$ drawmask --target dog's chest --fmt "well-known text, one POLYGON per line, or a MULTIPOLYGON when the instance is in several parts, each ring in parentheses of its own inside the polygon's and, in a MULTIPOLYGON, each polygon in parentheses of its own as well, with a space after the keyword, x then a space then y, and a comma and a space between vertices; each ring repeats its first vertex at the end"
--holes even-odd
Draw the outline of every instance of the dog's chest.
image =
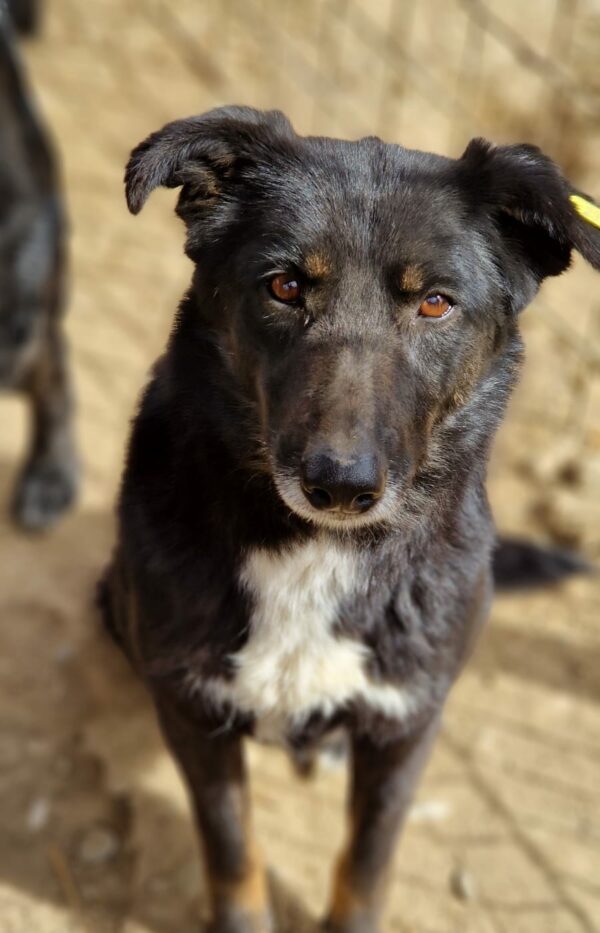
POLYGON ((366 645, 341 633, 344 609, 365 592, 369 579, 358 554, 349 549, 316 540, 281 553, 256 550, 248 555, 240 576, 240 582, 250 596, 252 606, 248 639, 243 649, 232 657, 235 671, 232 681, 210 680, 201 686, 214 700, 230 703, 233 707, 254 717, 256 736, 268 740, 278 740, 300 727, 314 712, 328 717, 355 700, 364 701, 395 717, 404 715, 410 705, 408 692, 404 688, 373 682, 367 674, 369 651, 366 645))

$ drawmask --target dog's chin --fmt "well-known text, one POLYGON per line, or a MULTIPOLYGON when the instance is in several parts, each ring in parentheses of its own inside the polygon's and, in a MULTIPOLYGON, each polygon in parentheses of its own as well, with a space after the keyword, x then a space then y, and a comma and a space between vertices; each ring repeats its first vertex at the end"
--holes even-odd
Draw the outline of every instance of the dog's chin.
POLYGON ((311 506, 302 491, 299 481, 294 477, 281 473, 275 473, 273 477, 276 489, 282 500, 293 514, 317 526, 339 532, 352 532, 353 530, 390 524, 393 520, 393 504, 396 498, 393 490, 388 491, 372 508, 365 512, 358 514, 319 510, 311 506))

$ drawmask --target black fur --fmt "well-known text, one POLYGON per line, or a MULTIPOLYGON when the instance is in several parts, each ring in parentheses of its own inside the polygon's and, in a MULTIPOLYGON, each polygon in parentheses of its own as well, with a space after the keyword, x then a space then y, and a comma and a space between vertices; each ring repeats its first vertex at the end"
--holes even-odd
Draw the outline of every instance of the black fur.
MULTIPOLYGON (((518 313, 531 300, 544 277, 564 271, 574 246, 596 267, 600 266, 600 235, 577 215, 568 198, 572 189, 553 163, 532 146, 495 147, 476 139, 458 161, 385 144, 373 137, 355 142, 298 137, 282 114, 230 107, 168 125, 134 150, 126 174, 128 204, 136 213, 156 185, 181 186, 177 210, 187 225, 186 251, 196 265, 192 285, 180 307, 165 356, 157 364, 135 420, 119 506, 119 542, 104 588, 112 627, 162 707, 166 696, 200 726, 207 719, 232 735, 253 725, 230 708, 217 714, 201 696, 189 697, 182 686, 186 672, 231 678, 233 657, 248 637, 251 598, 238 582, 243 557, 254 548, 281 550, 319 535, 360 552, 369 568, 369 587, 339 606, 337 631, 369 647, 372 680, 400 686, 418 680, 422 687, 418 706, 400 722, 356 702, 325 718, 317 714, 289 739, 296 750, 338 724, 348 725, 361 755, 407 742, 420 763, 447 694, 486 615, 492 588, 491 562, 495 535, 485 493, 487 456, 521 363, 518 313), (333 516, 329 525, 301 499, 300 480, 304 458, 313 449, 372 452, 386 475, 389 509, 358 525, 333 516), (276 305, 263 283, 274 272, 292 273, 305 287, 300 305, 276 305), (421 303, 432 292, 450 296, 455 309, 445 319, 431 321, 417 315, 421 303)), ((388 761, 405 760, 399 750, 388 761)))
POLYGON ((65 282, 65 226, 61 189, 54 157, 47 134, 33 105, 6 10, 0 6, 0 388, 24 392, 30 400, 32 412, 32 432, 30 450, 15 493, 14 514, 20 525, 33 530, 46 528, 56 520, 72 502, 76 491, 78 471, 71 430, 72 404, 62 320, 65 282))
MULTIPOLYGON (((7 6, 15 26, 20 33, 26 36, 32 35, 38 32, 40 16, 40 0, 7 0, 7 6)), ((5 0, 0 0, 1 7, 5 0)))

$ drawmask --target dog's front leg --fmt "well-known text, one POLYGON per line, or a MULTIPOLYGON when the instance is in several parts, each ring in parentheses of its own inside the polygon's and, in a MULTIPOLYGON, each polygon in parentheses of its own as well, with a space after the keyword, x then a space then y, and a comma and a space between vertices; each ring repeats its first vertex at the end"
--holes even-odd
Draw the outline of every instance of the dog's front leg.
POLYGON ((72 430, 72 397, 67 362, 67 353, 63 337, 57 328, 52 327, 38 359, 23 386, 31 401, 32 419, 30 450, 16 489, 13 509, 16 520, 28 530, 41 530, 51 525, 70 505, 76 496, 79 470, 72 430))
POLYGON ((236 735, 210 733, 186 716, 172 701, 159 698, 157 704, 163 733, 185 777, 192 802, 204 854, 212 913, 211 930, 215 933, 269 933, 271 922, 265 872, 252 835, 249 794, 242 739, 236 735))
POLYGON ((387 872, 396 839, 411 801, 416 784, 426 762, 438 725, 437 720, 412 737, 380 746, 367 737, 354 737, 352 749, 352 771, 350 795, 350 823, 349 840, 337 863, 330 906, 326 922, 327 929, 336 933, 374 933, 377 927, 387 872))

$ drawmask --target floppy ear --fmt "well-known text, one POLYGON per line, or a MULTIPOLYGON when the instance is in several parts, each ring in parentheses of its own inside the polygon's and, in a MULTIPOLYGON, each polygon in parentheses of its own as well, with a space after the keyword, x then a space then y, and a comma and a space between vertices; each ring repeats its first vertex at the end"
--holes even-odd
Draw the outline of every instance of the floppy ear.
POLYGON ((577 191, 564 177, 556 164, 536 147, 526 144, 495 147, 483 139, 474 139, 469 144, 458 164, 462 180, 474 207, 484 210, 495 221, 512 258, 526 264, 531 284, 523 289, 521 306, 530 299, 544 277, 562 273, 569 266, 573 247, 595 268, 600 269, 600 208, 591 199, 577 191))
POLYGON ((286 139, 291 141, 295 134, 287 118, 278 111, 263 112, 247 107, 225 107, 210 111, 205 114, 172 122, 150 136, 133 150, 126 169, 125 178, 126 197, 130 211, 135 214, 140 211, 150 193, 158 186, 184 187, 177 212, 184 216, 191 200, 198 206, 214 200, 220 192, 225 181, 234 176, 241 165, 272 156, 286 139))

